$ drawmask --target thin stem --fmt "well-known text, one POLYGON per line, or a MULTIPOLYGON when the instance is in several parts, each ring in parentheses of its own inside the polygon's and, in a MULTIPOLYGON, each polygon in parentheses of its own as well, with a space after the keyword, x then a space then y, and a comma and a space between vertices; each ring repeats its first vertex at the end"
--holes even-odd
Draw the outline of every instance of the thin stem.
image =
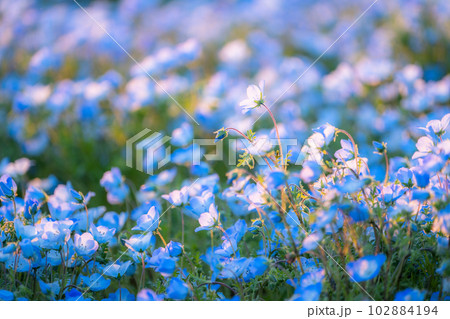
POLYGON ((121 278, 120 275, 118 279, 119 295, 119 301, 122 301, 121 285, 121 278))
POLYGON ((268 111, 268 112, 273 122, 277 137, 280 150, 281 162, 283 169, 286 169, 286 166, 285 166, 283 153, 282 146, 277 123, 272 113, 268 107, 264 104, 261 105, 268 111))
POLYGON ((213 230, 210 231, 211 239, 211 249, 213 249, 214 245, 214 239, 213 230))
POLYGON ((145 280, 145 268, 144 255, 144 251, 141 255, 142 265, 142 269, 140 281, 139 286, 139 290, 138 290, 139 292, 144 284, 145 280))
POLYGON ((156 234, 159 236, 163 243, 166 248, 167 244, 165 240, 159 230, 156 230, 156 234))
POLYGON ((14 216, 16 217, 17 208, 16 205, 15 197, 12 197, 13 206, 14 212, 14 216))
POLYGON ((88 209, 86 204, 84 204, 85 209, 86 213, 86 232, 90 231, 89 230, 89 214, 88 209))
POLYGON ((184 227, 185 229, 184 220, 184 215, 181 209, 180 212, 181 216, 182 230, 182 244, 184 248, 184 227))

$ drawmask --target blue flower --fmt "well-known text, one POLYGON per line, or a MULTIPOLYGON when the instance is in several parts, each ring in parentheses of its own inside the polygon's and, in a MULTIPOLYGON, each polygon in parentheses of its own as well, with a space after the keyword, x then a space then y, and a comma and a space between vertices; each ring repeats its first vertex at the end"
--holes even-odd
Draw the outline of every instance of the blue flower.
POLYGON ((247 230, 247 226, 245 220, 239 219, 234 225, 226 230, 224 235, 221 238, 223 242, 220 249, 216 249, 216 253, 223 256, 229 256, 233 254, 238 248, 238 244, 245 234, 247 230))
POLYGON ((211 169, 208 163, 204 162, 200 162, 199 164, 192 165, 190 168, 190 173, 193 175, 199 176, 203 176, 203 177, 208 175, 211 169))
MULTIPOLYGON (((26 238, 19 243, 22 253, 25 258, 30 259, 34 254, 34 247, 32 244, 30 239, 26 238)), ((36 248, 38 249, 37 246, 36 248)))
POLYGON ((72 197, 77 203, 84 204, 85 199, 82 193, 77 191, 73 189, 70 189, 70 192, 72 197))
POLYGON ((413 180, 413 173, 410 169, 402 167, 402 168, 399 169, 396 174, 396 177, 401 183, 404 187, 411 188, 413 185, 412 178, 413 180))
POLYGON ((315 129, 313 129, 313 131, 320 134, 324 139, 325 146, 326 145, 327 145, 332 141, 335 136, 336 128, 333 126, 327 123, 315 129))
POLYGON ((80 276, 80 280, 82 281, 84 286, 89 287, 90 290, 95 292, 104 290, 110 286, 111 280, 103 277, 101 273, 95 273, 90 276, 91 277, 84 276, 80 276))
POLYGON ((140 291, 137 296, 137 301, 161 301, 164 299, 163 295, 157 295, 153 290, 149 289, 144 289, 140 291))
POLYGON ((396 293, 394 300, 395 301, 423 301, 425 297, 426 292, 424 291, 417 290, 417 289, 408 288, 404 290, 396 293))
POLYGON ((202 192, 200 196, 194 196, 189 199, 189 203, 186 207, 186 208, 192 216, 193 217, 197 219, 203 213, 207 211, 212 204, 214 204, 214 195, 211 191, 207 190, 206 190, 202 192))
POLYGON ((360 222, 368 220, 370 216, 368 208, 363 204, 359 204, 351 208, 349 212, 349 216, 350 216, 353 222, 360 222))
POLYGON ((65 292, 65 300, 68 301, 89 301, 92 299, 88 298, 85 298, 83 293, 79 291, 76 289, 70 289, 65 292))
POLYGON ((145 235, 133 235, 130 239, 126 240, 125 241, 125 245, 129 248, 136 252, 142 253, 143 252, 148 249, 151 245, 153 246, 156 239, 152 234, 151 232, 150 232, 145 235))
POLYGON ((174 179, 177 173, 177 169, 175 166, 174 168, 165 170, 163 171, 158 174, 150 176, 147 181, 141 188, 142 191, 150 191, 155 190, 156 187, 159 187, 164 186, 172 182, 174 179))
POLYGON ((317 268, 319 269, 312 270, 309 272, 303 274, 300 279, 300 283, 301 287, 305 288, 322 282, 325 277, 325 270, 322 268, 317 268))
POLYGON ((104 226, 110 229, 112 229, 121 230, 125 223, 127 219, 127 213, 125 212, 119 214, 115 212, 106 212, 103 216, 98 222, 97 224, 100 226, 104 226))
POLYGON ((376 277, 380 271, 382 266, 386 260, 386 257, 383 253, 378 255, 372 255, 363 257, 353 262, 349 262, 346 266, 346 269, 350 276, 357 282, 367 281, 376 277))
POLYGON ((183 205, 187 202, 188 198, 188 187, 184 186, 181 190, 175 190, 171 192, 168 194, 162 195, 162 198, 166 199, 168 201, 174 206, 179 206, 183 205))
POLYGON ((167 249, 161 247, 154 251, 148 263, 150 267, 155 268, 156 271, 161 273, 164 277, 167 277, 172 275, 176 268, 176 264, 177 258, 173 257, 171 257, 167 249))
POLYGON ((14 219, 14 227, 16 232, 16 236, 20 239, 32 239, 36 237, 38 233, 37 234, 37 230, 35 226, 28 225, 24 225, 22 221, 18 218, 14 219))
POLYGON ((181 243, 170 241, 167 245, 167 247, 166 247, 171 257, 176 257, 182 254, 183 250, 183 246, 181 243))
POLYGON ((181 125, 172 132, 172 137, 171 141, 170 141, 172 145, 180 147, 185 146, 191 142, 193 137, 193 130, 192 125, 191 125, 187 122, 183 122, 181 125))
POLYGON ((9 269, 13 270, 17 272, 22 273, 29 272, 32 268, 32 267, 37 265, 30 264, 30 260, 26 259, 22 254, 18 255, 15 255, 11 254, 6 264, 6 268, 9 269))
POLYGON ((2 175, 0 179, 0 199, 5 200, 9 200, 15 197, 16 195, 17 190, 17 186, 13 179, 10 176, 6 175, 2 175))
POLYGON ((39 203, 37 200, 33 199, 30 199, 26 200, 23 213, 25 218, 29 220, 34 218, 34 217, 38 212, 39 207, 39 203))
POLYGON ((258 256, 260 257, 252 258, 251 260, 247 267, 247 270, 244 272, 243 277, 245 282, 248 282, 253 279, 264 274, 268 267, 268 260, 266 257, 258 256))
POLYGON ((0 262, 4 262, 3 263, 8 261, 12 254, 16 249, 16 244, 11 243, 6 246, 1 248, 0 249, 0 262))
POLYGON ((417 167, 412 168, 412 169, 415 179, 416 185, 421 188, 425 188, 429 183, 430 179, 430 177, 429 173, 424 170, 423 169, 418 167, 417 167))
POLYGON ((80 236, 79 234, 75 234, 74 237, 74 248, 77 254, 82 257, 88 257, 92 255, 97 251, 98 247, 98 243, 97 243, 91 233, 84 233, 80 236))
POLYGON ((321 173, 321 168, 319 164, 317 162, 313 161, 307 161, 303 163, 303 167, 301 171, 300 172, 300 177, 302 181, 306 183, 310 183, 315 181, 320 177, 321 173))
POLYGON ((189 290, 188 285, 181 280, 175 277, 170 280, 169 285, 166 290, 166 297, 170 299, 179 300, 184 300, 187 296, 189 292, 189 290))
POLYGON ((354 151, 353 144, 348 140, 342 139, 340 142, 342 148, 335 152, 334 156, 341 162, 345 162, 354 158, 354 151))
POLYGON ((241 258, 230 259, 222 264, 222 269, 220 273, 219 278, 225 279, 232 278, 234 279, 240 276, 246 271, 248 266, 252 260, 249 258, 245 258, 241 257, 241 258))
POLYGON ((104 301, 135 301, 136 299, 136 297, 132 294, 125 288, 120 288, 114 293, 110 293, 108 297, 108 298, 101 300, 104 301))
POLYGON ((60 291, 60 286, 59 281, 56 281, 52 283, 46 283, 41 280, 39 280, 39 285, 41 290, 43 294, 52 296, 52 297, 57 295, 60 291))
POLYGON ((424 157, 420 160, 422 161, 421 168, 428 173, 432 175, 434 175, 438 172, 442 170, 442 169, 445 165, 445 160, 443 156, 439 156, 434 154, 429 154, 424 157))
POLYGON ((329 209, 321 209, 316 211, 315 216, 314 225, 319 228, 322 228, 331 223, 332 219, 333 220, 337 213, 338 208, 336 205, 332 205, 329 209))
POLYGON ((127 261, 122 264, 114 263, 110 265, 105 266, 104 273, 105 275, 116 278, 120 278, 124 276, 131 264, 131 261, 127 261))
POLYGON ((394 204, 406 191, 406 189, 401 186, 397 184, 391 184, 391 185, 379 187, 380 195, 381 199, 383 200, 385 204, 390 205, 394 204))
POLYGON ((110 171, 105 172, 103 176, 100 181, 101 186, 105 188, 107 192, 107 199, 110 204, 120 204, 124 202, 129 193, 129 187, 124 183, 124 179, 120 171, 117 167, 113 167, 110 171))
POLYGON ((424 136, 420 138, 416 144, 418 151, 413 154, 412 158, 413 160, 419 158, 423 157, 431 153, 434 147, 434 143, 432 139, 428 136, 424 136))
POLYGON ((352 193, 360 191, 364 186, 367 180, 362 178, 357 178, 353 175, 346 175, 341 179, 339 183, 336 183, 336 188, 342 193, 352 193))
POLYGON ((156 207, 152 206, 149 210, 147 214, 140 216, 137 220, 137 226, 133 227, 132 230, 139 230, 147 232, 148 231, 150 232, 156 230, 159 226, 159 213, 156 209, 156 207))
POLYGON ((319 244, 323 237, 323 234, 320 232, 314 232, 310 234, 303 240, 302 247, 302 253, 308 251, 313 250, 318 247, 319 244))
POLYGON ((414 200, 418 200, 423 202, 424 201, 430 198, 431 196, 430 192, 426 190, 420 189, 416 189, 411 192, 411 199, 414 200))
POLYGON ((110 229, 110 228, 103 226, 98 226, 96 227, 92 222, 89 230, 90 232, 93 236, 96 241, 100 244, 106 243, 110 241, 114 235, 116 231, 115 227, 110 229))
POLYGON ((427 123, 426 128, 421 128, 424 129, 427 133, 427 135, 431 136, 436 135, 434 136, 440 137, 444 135, 448 126, 450 122, 450 113, 448 113, 440 120, 432 120, 427 123))
POLYGON ((0 290, 0 300, 3 301, 10 301, 14 300, 14 294, 12 292, 5 290, 0 290))
POLYGON ((284 185, 286 180, 286 177, 284 172, 280 171, 270 171, 265 179, 266 185, 268 189, 276 189, 279 187, 284 185))
POLYGON ((322 286, 321 282, 316 284, 307 286, 307 287, 298 286, 295 291, 293 296, 290 300, 297 301, 318 301, 322 290, 322 286))

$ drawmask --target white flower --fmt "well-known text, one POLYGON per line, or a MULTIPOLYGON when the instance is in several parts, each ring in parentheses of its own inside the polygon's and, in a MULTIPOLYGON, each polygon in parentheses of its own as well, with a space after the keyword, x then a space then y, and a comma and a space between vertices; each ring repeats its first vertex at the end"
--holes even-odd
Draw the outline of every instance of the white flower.
POLYGON ((247 89, 247 96, 248 98, 240 102, 240 106, 244 109, 241 111, 245 114, 246 113, 251 109, 258 107, 264 103, 264 90, 265 82, 261 81, 258 86, 254 85, 250 85, 247 89))

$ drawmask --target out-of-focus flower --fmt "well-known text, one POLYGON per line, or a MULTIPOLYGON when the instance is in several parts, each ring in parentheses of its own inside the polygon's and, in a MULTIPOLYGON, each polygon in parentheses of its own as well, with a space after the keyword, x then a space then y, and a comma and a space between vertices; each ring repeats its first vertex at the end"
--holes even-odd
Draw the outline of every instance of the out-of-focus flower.
POLYGON ((181 280, 175 277, 170 280, 169 285, 167 288, 166 293, 167 298, 177 300, 184 300, 187 296, 189 292, 189 288, 188 285, 181 280))
POLYGON ((376 277, 379 273, 383 264, 386 260, 386 257, 383 253, 378 255, 366 256, 359 259, 354 262, 349 262, 346 266, 346 270, 355 281, 358 282, 366 281, 376 277))
POLYGON ((404 290, 396 293, 394 300, 395 301, 423 301, 425 297, 425 292, 416 289, 408 288, 404 290))

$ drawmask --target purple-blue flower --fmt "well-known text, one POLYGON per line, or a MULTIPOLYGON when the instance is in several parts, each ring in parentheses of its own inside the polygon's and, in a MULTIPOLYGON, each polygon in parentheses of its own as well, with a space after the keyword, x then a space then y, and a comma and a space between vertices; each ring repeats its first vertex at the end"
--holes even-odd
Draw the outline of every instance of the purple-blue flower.
POLYGON ((346 266, 346 269, 352 279, 358 282, 366 281, 374 278, 378 275, 380 271, 382 266, 386 260, 386 257, 383 253, 378 255, 372 255, 363 257, 353 262, 349 262, 346 266))

